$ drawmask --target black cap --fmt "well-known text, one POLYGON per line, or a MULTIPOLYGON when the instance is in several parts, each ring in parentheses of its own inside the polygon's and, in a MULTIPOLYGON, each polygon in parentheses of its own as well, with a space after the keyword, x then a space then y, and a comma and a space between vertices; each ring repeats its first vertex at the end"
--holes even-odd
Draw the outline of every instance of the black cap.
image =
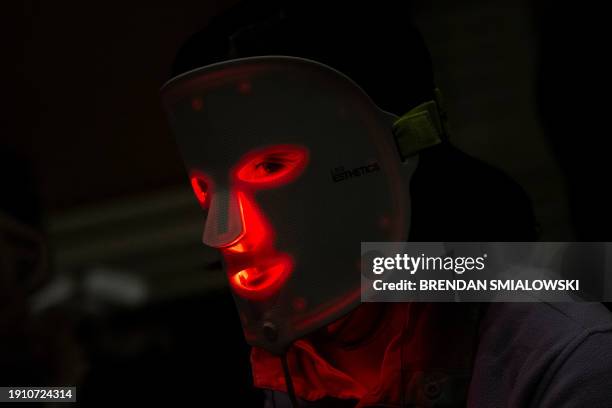
POLYGON ((346 74, 362 87, 381 108, 399 115, 419 104, 433 99, 434 82, 431 58, 421 35, 411 23, 408 11, 394 7, 381 6, 376 8, 353 4, 350 8, 318 4, 311 1, 281 5, 276 2, 244 2, 215 17, 205 29, 192 36, 179 51, 173 67, 172 77, 202 66, 230 59, 261 55, 285 55, 311 59, 328 65, 346 74))

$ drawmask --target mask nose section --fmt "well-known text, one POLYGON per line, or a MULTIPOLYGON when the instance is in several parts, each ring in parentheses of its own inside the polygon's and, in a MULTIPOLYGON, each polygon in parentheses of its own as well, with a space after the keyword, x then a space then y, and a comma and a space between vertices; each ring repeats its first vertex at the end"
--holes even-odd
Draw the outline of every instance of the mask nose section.
POLYGON ((238 198, 236 194, 228 189, 217 191, 212 195, 209 209, 206 221, 202 240, 205 245, 218 248, 230 245, 242 237, 245 231, 243 217, 238 198))

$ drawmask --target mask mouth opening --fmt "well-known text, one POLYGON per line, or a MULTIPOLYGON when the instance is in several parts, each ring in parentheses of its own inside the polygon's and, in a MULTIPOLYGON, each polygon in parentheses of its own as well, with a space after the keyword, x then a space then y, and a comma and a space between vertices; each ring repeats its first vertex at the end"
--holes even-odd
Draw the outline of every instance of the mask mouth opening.
POLYGON ((236 253, 230 252, 226 249, 221 249, 226 263, 227 272, 230 284, 233 290, 239 295, 250 300, 263 300, 273 295, 281 289, 293 271, 293 261, 288 254, 279 253, 272 248, 264 252, 246 253, 236 253))

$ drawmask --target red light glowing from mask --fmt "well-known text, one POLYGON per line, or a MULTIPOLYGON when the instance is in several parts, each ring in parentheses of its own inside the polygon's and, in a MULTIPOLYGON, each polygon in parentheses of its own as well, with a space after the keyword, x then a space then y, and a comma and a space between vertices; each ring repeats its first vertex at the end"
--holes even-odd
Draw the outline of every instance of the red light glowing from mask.
POLYGON ((272 229, 255 205, 252 198, 248 197, 243 191, 237 193, 241 219, 243 227, 243 232, 239 238, 229 245, 222 248, 222 250, 237 253, 244 253, 253 252, 259 249, 267 241, 271 241, 272 229))
POLYGON ((203 107, 203 101, 201 97, 194 97, 191 102, 192 108, 195 111, 201 111, 203 107))
POLYGON ((250 83, 248 80, 243 80, 245 81, 241 81, 238 86, 238 90, 241 94, 245 95, 250 93, 252 89, 251 81, 250 83))
POLYGON ((207 203, 207 199, 209 190, 209 184, 205 177, 199 174, 191 175, 191 184, 195 195, 201 206, 203 206, 207 203))
POLYGON ((276 187, 286 184, 296 179, 306 167, 308 160, 308 153, 306 149, 302 147, 293 145, 278 145, 254 151, 246 155, 234 169, 235 178, 238 182, 263 188, 276 187))
POLYGON ((239 271, 230 278, 230 283, 235 291, 243 297, 255 300, 266 298, 278 291, 288 278, 293 268, 293 265, 290 258, 285 255, 281 255, 255 267, 246 268, 239 271))

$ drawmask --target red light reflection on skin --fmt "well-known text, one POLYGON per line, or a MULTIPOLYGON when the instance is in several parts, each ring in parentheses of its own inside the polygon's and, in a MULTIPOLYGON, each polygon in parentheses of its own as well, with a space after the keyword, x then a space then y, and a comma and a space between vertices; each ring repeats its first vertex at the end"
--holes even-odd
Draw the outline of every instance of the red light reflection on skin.
MULTIPOLYGON (((224 258, 231 288, 239 295, 250 300, 262 300, 269 297, 278 291, 288 279, 294 267, 293 259, 289 254, 277 251, 274 246, 275 237, 274 230, 254 201, 254 193, 261 189, 276 187, 292 182, 300 175, 307 165, 308 153, 305 148, 293 145, 276 145, 247 153, 232 170, 234 184, 232 188, 238 202, 242 226, 242 234, 232 242, 218 247, 224 258)), ((197 198, 202 204, 206 203, 211 193, 206 176, 198 174, 192 177, 192 185, 197 198)))

